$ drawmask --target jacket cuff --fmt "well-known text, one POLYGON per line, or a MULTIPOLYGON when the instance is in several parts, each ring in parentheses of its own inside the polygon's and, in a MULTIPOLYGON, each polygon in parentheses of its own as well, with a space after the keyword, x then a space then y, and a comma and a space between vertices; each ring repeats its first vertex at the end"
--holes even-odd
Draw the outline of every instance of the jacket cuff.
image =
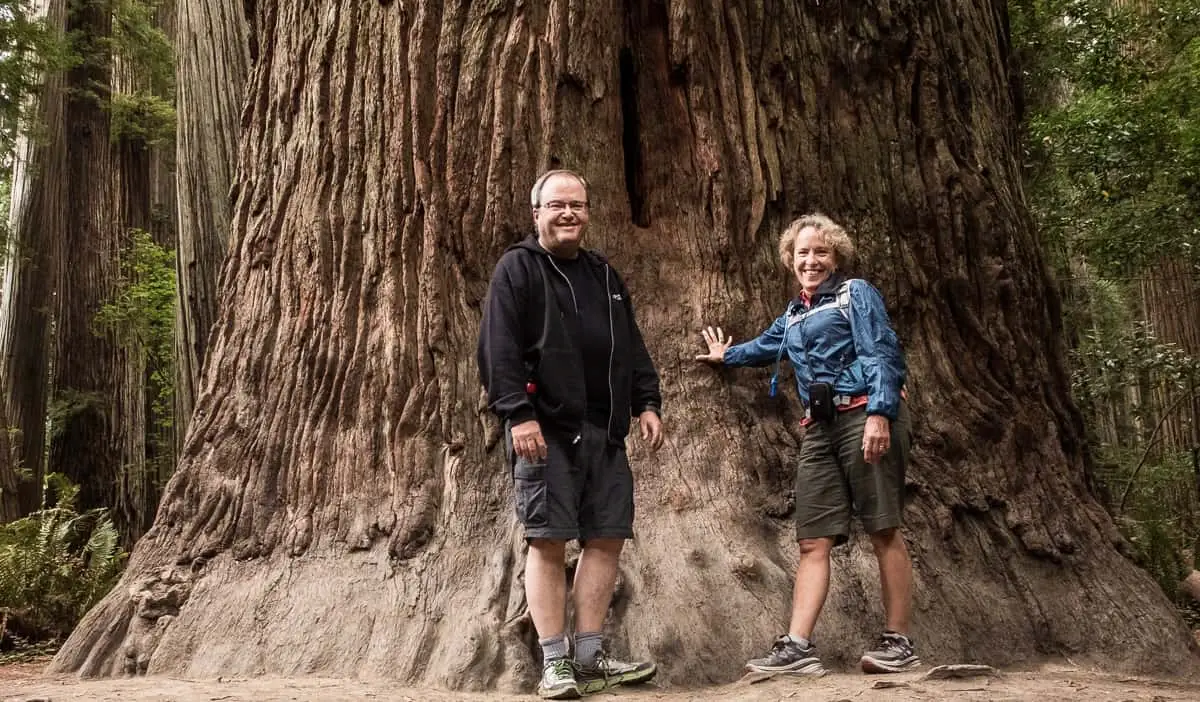
POLYGON ((661 418, 661 409, 657 405, 651 404, 645 404, 642 408, 635 411, 632 416, 637 417, 642 413, 646 411, 650 411, 656 414, 661 418))
POLYGON ((889 405, 881 404, 869 404, 866 410, 867 416, 875 415, 882 416, 889 420, 889 422, 893 422, 897 419, 899 411, 899 404, 889 405))
POLYGON ((516 409, 507 415, 506 421, 512 425, 519 424, 531 420, 537 420, 536 413, 532 406, 524 406, 516 409))

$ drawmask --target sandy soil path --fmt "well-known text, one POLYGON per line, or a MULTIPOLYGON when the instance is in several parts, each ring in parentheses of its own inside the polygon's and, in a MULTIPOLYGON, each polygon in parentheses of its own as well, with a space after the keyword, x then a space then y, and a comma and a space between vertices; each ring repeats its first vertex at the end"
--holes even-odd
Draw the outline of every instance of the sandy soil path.
MULTIPOLYGON (((1200 699, 1200 681, 1147 679, 1122 676, 1065 665, 1047 665, 1035 670, 1007 671, 998 675, 942 680, 921 679, 925 671, 885 677, 835 673, 822 678, 777 678, 693 689, 665 688, 649 685, 611 690, 587 697, 600 702, 665 700, 671 702, 727 700, 733 702, 886 702, 1013 701, 1080 702, 1085 701, 1140 702, 1194 702, 1200 699)), ((0 667, 0 702, 308 702, 447 702, 461 700, 466 702, 536 700, 535 696, 494 693, 466 693, 406 687, 391 682, 313 678, 270 678, 193 680, 153 677, 87 680, 45 677, 40 673, 44 664, 23 664, 0 667)))

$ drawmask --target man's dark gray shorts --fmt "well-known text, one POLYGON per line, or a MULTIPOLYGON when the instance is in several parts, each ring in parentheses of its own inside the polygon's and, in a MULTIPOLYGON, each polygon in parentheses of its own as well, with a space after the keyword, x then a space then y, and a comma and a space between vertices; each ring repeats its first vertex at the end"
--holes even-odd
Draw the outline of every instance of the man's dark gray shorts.
POLYGON ((866 532, 872 533, 900 526, 904 507, 904 483, 911 438, 911 427, 907 405, 902 401, 896 420, 890 423, 890 446, 888 452, 875 464, 866 463, 863 456, 863 434, 867 419, 865 408, 857 408, 838 413, 832 423, 814 422, 807 427, 801 449, 795 487, 797 539, 833 537, 836 545, 845 543, 849 538, 852 514, 858 515, 866 532))
POLYGON ((506 427, 506 448, 512 470, 517 517, 524 525, 526 539, 540 538, 560 540, 604 538, 632 538, 634 513, 632 476, 624 446, 611 444, 604 429, 584 422, 580 436, 562 436, 542 429, 548 450, 545 462, 531 462, 516 456, 512 450, 511 427, 506 427))

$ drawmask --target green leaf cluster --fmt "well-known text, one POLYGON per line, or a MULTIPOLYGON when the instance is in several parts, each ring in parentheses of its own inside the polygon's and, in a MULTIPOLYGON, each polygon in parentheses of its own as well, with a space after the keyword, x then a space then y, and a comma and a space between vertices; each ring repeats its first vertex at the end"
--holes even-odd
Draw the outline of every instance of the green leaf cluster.
POLYGON ((54 503, 22 519, 0 526, 0 613, 6 617, 9 629, 21 635, 26 641, 52 640, 64 638, 88 610, 114 585, 127 556, 119 544, 120 537, 104 509, 94 509, 80 513, 75 510, 78 488, 61 474, 48 474, 43 485, 45 493, 54 503))
POLYGON ((37 16, 31 3, 26 0, 0 0, 0 150, 6 161, 3 165, 7 167, 14 143, 24 121, 29 97, 35 93, 45 71, 60 70, 69 66, 73 59, 63 38, 41 18, 37 16))
POLYGON ((98 332, 111 332, 123 346, 145 354, 155 397, 154 404, 156 415, 170 422, 174 379, 174 309, 176 293, 175 253, 159 246, 148 232, 135 228, 129 232, 128 243, 121 255, 119 280, 113 295, 101 305, 94 319, 98 332))
POLYGON ((125 74, 137 74, 139 87, 128 92, 114 92, 110 98, 112 136, 114 140, 124 138, 144 141, 153 144, 173 139, 176 127, 174 51, 169 37, 156 26, 155 17, 161 0, 117 0, 113 4, 113 28, 110 48, 125 74))
POLYGON ((1064 266, 1071 255, 1083 256, 1101 277, 1130 277, 1165 257, 1181 258, 1200 265, 1200 0, 1166 0, 1144 8, 1105 0, 1036 0, 1014 3, 1014 29, 1026 67, 1024 75, 1032 108, 1028 121, 1026 156, 1031 203, 1042 232, 1064 266))

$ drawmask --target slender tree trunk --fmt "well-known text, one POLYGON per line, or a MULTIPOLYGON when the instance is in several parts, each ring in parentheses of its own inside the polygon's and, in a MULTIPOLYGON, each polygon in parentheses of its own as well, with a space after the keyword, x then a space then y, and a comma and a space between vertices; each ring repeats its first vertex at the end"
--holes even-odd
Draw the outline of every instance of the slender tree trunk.
POLYGON ((178 95, 178 220, 175 421, 176 441, 182 443, 195 400, 209 337, 217 314, 217 282, 228 244, 231 214, 229 191, 233 182, 242 105, 249 63, 249 38, 242 2, 231 0, 180 0, 178 7, 177 75, 178 95))
POLYGON ((68 148, 65 187, 66 233, 58 276, 57 315, 57 346, 54 364, 55 431, 50 448, 50 470, 62 472, 80 485, 80 508, 106 506, 128 544, 139 534, 140 485, 129 482, 130 469, 139 475, 145 453, 140 441, 144 435, 140 366, 121 345, 113 332, 98 327, 95 317, 102 303, 112 299, 117 289, 122 235, 122 218, 130 213, 122 204, 121 193, 130 187, 122 178, 122 156, 111 142, 108 103, 112 88, 112 58, 107 40, 111 35, 112 11, 109 2, 97 1, 70 4, 65 27, 77 37, 76 47, 83 61, 67 73, 63 122, 68 148))
MULTIPOLYGON (((1173 344, 1193 358, 1200 358, 1200 286, 1187 260, 1164 260, 1146 270, 1140 286, 1143 314, 1159 341, 1173 344)), ((1197 386, 1198 379, 1189 377, 1186 388, 1179 390, 1157 384, 1152 396, 1155 419, 1169 411, 1162 428, 1162 450, 1178 452, 1200 446, 1200 390, 1197 386), (1181 393, 1190 396, 1185 399, 1178 398, 1181 393)))
MULTIPOLYGON (((11 450, 0 455, 0 473, 6 489, 0 503, 0 523, 22 516, 39 507, 45 466, 47 405, 55 292, 55 278, 66 222, 62 201, 66 179, 66 139, 62 129, 63 81, 60 75, 47 75, 30 111, 36 134, 19 136, 16 147, 7 248, 3 255, 0 288, 0 387, 3 391, 3 429, 11 450), (29 475, 21 481, 17 472, 29 475)), ((49 27, 62 28, 66 12, 64 0, 48 0, 39 8, 49 27)))
MULTIPOLYGON (((130 457, 122 466, 117 489, 121 500, 128 503, 128 517, 122 533, 130 545, 149 528, 173 460, 169 418, 155 414, 155 401, 160 390, 152 375, 154 359, 150 340, 123 333, 119 337, 124 360, 125 377, 119 385, 120 404, 126 415, 117 419, 123 455, 130 457)), ((124 256, 132 254, 132 234, 135 230, 148 233, 157 245, 169 249, 174 248, 174 142, 167 134, 148 133, 143 129, 128 128, 114 136, 116 179, 116 198, 119 214, 117 225, 124 256)), ((150 95, 170 99, 170 85, 157 85, 155 78, 162 68, 140 65, 136 59, 119 53, 113 58, 112 83, 115 92, 129 96, 150 95)), ((168 34, 173 30, 173 5, 165 2, 155 9, 154 26, 168 34)), ((126 266, 123 279, 127 285, 138 283, 137 274, 126 266)), ((131 50, 138 37, 123 37, 131 50)))
MULTIPOLYGON (((142 531, 149 529, 166 483, 174 469, 177 458, 177 422, 175 412, 175 376, 174 367, 175 347, 169 351, 169 358, 159 359, 157 363, 172 363, 168 376, 172 385, 170 403, 158 403, 156 395, 162 385, 153 379, 154 368, 147 367, 145 384, 149 391, 144 399, 147 429, 146 452, 148 491, 142 522, 142 531)), ((151 232, 155 242, 165 249, 174 251, 177 266, 179 247, 177 225, 177 208, 178 196, 176 181, 178 126, 173 139, 152 146, 150 166, 150 186, 152 215, 151 232)), ((172 46, 178 46, 177 25, 177 9, 175 0, 165 0, 158 5, 155 25, 164 32, 172 46)), ((178 296, 175 309, 178 313, 178 296)), ((178 122, 178 109, 176 105, 176 117, 178 122)))
MULTIPOLYGON (((729 680, 786 622, 795 552, 789 495, 799 440, 795 400, 766 398, 766 372, 716 373, 691 361, 702 322, 719 322, 743 340, 773 320, 789 291, 774 250, 779 230, 799 212, 823 209, 858 233, 863 273, 883 289, 909 353, 916 439, 906 519, 917 566, 916 636, 930 659, 1010 663, 1063 653, 1129 670, 1179 670, 1191 664, 1186 628, 1153 581, 1118 552, 1119 535, 1089 490, 1080 419, 1070 400, 1060 345, 1060 313, 1019 190, 1004 3, 897 0, 883 3, 605 2, 495 3, 410 1, 383 3, 282 1, 256 4, 257 59, 250 80, 221 312, 184 451, 151 532, 139 544, 121 584, 87 616, 55 659, 53 670, 100 674, 146 671, 194 676, 264 673, 374 674, 468 689, 532 684, 535 645, 520 576, 524 547, 512 513, 499 429, 486 413, 474 363, 479 307, 494 260, 529 226, 528 189, 540 169, 576 167, 593 182, 590 240, 626 275, 666 388, 669 442, 657 456, 632 441, 639 508, 636 539, 623 558, 621 582, 607 626, 614 652, 659 659, 665 681, 729 680)), ((861 535, 836 553, 831 595, 817 634, 830 665, 847 665, 882 625, 871 546, 861 535)))

